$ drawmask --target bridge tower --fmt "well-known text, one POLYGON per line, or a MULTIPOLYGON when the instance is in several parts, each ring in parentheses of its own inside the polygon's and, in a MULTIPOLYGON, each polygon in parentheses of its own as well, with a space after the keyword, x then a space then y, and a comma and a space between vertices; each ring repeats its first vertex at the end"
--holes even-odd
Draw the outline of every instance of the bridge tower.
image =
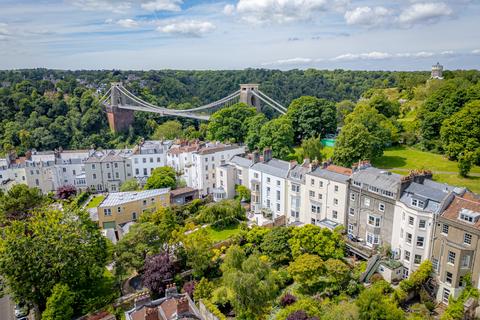
POLYGON ((128 130, 134 121, 134 110, 123 109, 119 108, 119 104, 124 105, 126 104, 125 97, 121 93, 118 87, 122 83, 116 82, 111 84, 111 99, 110 104, 107 108, 107 116, 110 129, 114 132, 120 132, 128 130))
POLYGON ((241 84, 240 87, 240 102, 244 103, 248 105, 256 108, 257 112, 261 111, 260 99, 257 97, 252 93, 253 91, 258 92, 258 90, 259 84, 241 84))

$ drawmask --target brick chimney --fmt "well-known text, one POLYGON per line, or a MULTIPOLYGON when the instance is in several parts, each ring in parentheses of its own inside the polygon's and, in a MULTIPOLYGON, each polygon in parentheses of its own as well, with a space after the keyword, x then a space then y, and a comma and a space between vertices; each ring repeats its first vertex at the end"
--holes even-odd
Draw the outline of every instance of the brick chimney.
POLYGON ((176 301, 177 303, 177 307, 176 305, 177 311, 177 316, 181 315, 190 311, 189 302, 188 298, 186 297, 181 297, 176 301))
POLYGON ((145 320, 159 320, 158 308, 155 306, 146 306, 145 313, 145 320))
POLYGON ((253 163, 258 163, 260 160, 260 156, 258 151, 256 149, 254 152, 253 150, 252 157, 253 163))
POLYGON ((266 162, 270 161, 272 158, 272 150, 269 148, 265 148, 263 152, 263 159, 264 157, 263 161, 266 162))

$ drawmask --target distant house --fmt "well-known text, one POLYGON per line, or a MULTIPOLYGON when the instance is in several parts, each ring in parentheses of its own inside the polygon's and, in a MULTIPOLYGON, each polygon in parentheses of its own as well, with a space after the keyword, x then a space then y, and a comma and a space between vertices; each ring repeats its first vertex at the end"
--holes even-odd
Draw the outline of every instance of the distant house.
POLYGON ((157 210, 161 207, 165 207, 170 205, 170 189, 165 188, 163 189, 158 189, 142 191, 124 192, 110 193, 97 208, 99 225, 104 229, 116 229, 116 225, 124 224, 132 221, 136 221, 141 214, 146 211, 153 211, 157 210))
POLYGON ((191 299, 187 294, 179 294, 175 286, 174 285, 166 288, 165 297, 152 301, 148 295, 141 296, 136 299, 134 307, 125 313, 126 320, 152 320, 195 319, 204 320, 200 312, 191 299))

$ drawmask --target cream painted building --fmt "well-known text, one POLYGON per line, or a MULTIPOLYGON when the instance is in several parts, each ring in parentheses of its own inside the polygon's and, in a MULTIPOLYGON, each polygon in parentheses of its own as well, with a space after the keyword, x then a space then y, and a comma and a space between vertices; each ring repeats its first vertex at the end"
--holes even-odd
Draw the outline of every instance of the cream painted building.
POLYGON ((170 205, 170 191, 167 187, 163 189, 158 189, 142 191, 122 192, 110 193, 97 208, 98 218, 98 222, 101 228, 106 229, 114 229, 118 226, 129 222, 136 221, 143 212, 148 211, 156 211, 162 207, 166 207, 170 205))
POLYGON ((305 185, 302 191, 302 206, 300 212, 300 221, 305 224, 310 223, 316 225, 333 229, 339 225, 346 225, 347 216, 349 181, 352 170, 348 168, 332 165, 324 165, 306 174, 305 181, 305 185))

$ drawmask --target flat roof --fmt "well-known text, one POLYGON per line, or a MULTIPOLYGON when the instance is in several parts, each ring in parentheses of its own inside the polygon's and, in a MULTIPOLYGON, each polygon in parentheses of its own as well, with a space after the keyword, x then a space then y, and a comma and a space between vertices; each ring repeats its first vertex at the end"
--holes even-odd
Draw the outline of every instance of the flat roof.
POLYGON ((171 190, 168 188, 163 188, 161 189, 157 189, 141 191, 123 192, 110 193, 102 202, 98 207, 106 207, 115 206, 131 202, 145 199, 157 196, 164 194, 168 194, 171 190))

